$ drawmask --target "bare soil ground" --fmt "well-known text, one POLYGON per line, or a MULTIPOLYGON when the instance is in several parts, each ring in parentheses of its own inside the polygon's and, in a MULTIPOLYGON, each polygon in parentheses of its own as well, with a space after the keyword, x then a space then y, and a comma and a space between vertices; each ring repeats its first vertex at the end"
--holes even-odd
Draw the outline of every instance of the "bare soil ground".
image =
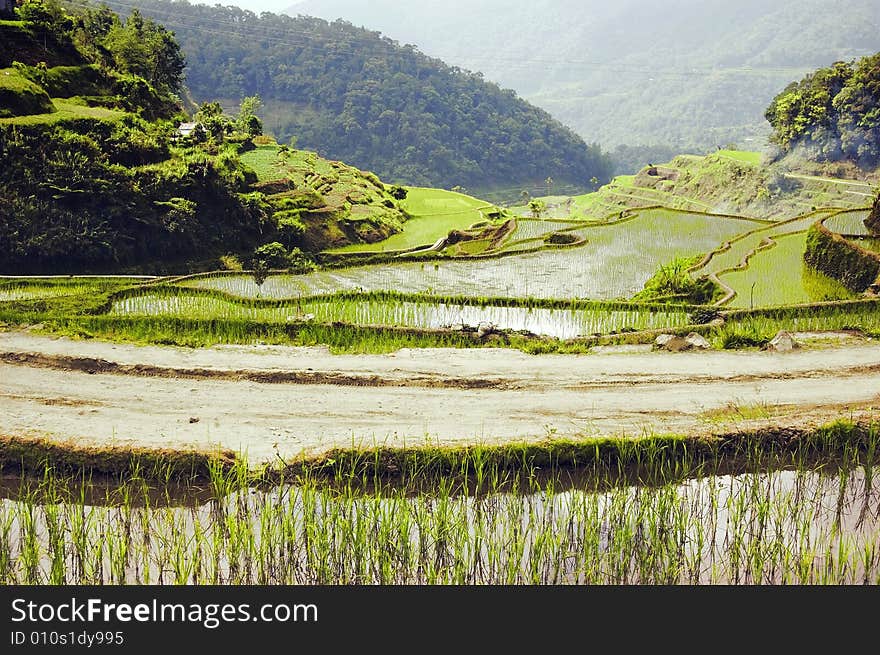
POLYGON ((586 355, 528 355, 509 349, 409 349, 386 355, 330 355, 326 349, 273 346, 231 346, 191 349, 50 338, 25 332, 0 332, 0 434, 45 436, 87 444, 151 446, 182 449, 221 446, 246 454, 252 463, 348 446, 491 443, 553 438, 656 433, 720 433, 768 426, 803 426, 840 418, 880 416, 880 343, 868 340, 846 343, 828 342, 787 353, 749 351, 653 352, 644 349, 608 350, 586 355))

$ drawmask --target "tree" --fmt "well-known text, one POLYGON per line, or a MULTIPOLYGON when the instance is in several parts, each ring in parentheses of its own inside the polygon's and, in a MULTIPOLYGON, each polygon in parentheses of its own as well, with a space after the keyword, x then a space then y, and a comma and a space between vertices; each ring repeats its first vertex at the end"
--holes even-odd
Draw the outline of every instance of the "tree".
POLYGON ((171 33, 161 26, 150 22, 151 32, 149 39, 149 44, 151 49, 150 62, 151 70, 150 81, 159 88, 172 93, 180 92, 183 76, 183 71, 186 65, 185 58, 179 46, 171 33))
POLYGON ((145 19, 137 9, 133 9, 125 23, 114 21, 102 43, 110 52, 116 65, 122 70, 142 77, 155 87, 166 93, 176 93, 180 90, 185 60, 179 46, 171 33, 151 20, 145 19))
POLYGON ((200 106, 194 118, 216 142, 222 142, 229 121, 223 114, 222 108, 218 102, 213 101, 211 102, 203 102, 200 106))
POLYGON ((257 136, 262 134, 263 128, 262 122, 256 114, 263 106, 260 96, 257 94, 252 96, 248 96, 242 99, 238 115, 236 121, 236 127, 250 136, 257 136))
POLYGON ((398 200, 404 200, 407 196, 407 189, 400 185, 392 185, 389 191, 392 196, 393 197, 398 200))
POLYGON ((547 187, 547 191, 548 195, 551 195, 551 192, 553 184, 554 183, 553 178, 548 176, 545 180, 545 184, 547 187))
POLYGON ((57 0, 28 0, 21 5, 18 12, 21 20, 41 29, 51 31, 59 28, 65 20, 65 16, 63 10, 57 0))
POLYGON ((272 268, 281 268, 286 267, 288 260, 288 253, 285 247, 280 242, 271 242, 258 247, 254 251, 251 261, 252 276, 256 285, 260 288, 267 278, 272 268))
POLYGON ((528 207, 532 214, 533 218, 540 218, 546 210, 546 203, 539 199, 533 199, 528 203, 528 207))

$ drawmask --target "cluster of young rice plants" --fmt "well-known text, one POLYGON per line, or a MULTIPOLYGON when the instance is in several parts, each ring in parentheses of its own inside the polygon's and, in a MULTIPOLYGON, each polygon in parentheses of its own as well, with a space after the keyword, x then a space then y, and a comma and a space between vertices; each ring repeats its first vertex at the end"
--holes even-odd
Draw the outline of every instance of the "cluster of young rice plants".
POLYGON ((52 279, 26 278, 18 278, 0 279, 0 301, 24 300, 91 293, 98 293, 108 290, 118 288, 122 285, 134 283, 136 279, 121 277, 95 278, 78 277, 52 279))
POLYGON ((849 299, 856 296, 839 282, 806 266, 802 258, 806 245, 806 232, 774 237, 775 245, 761 250, 751 257, 746 268, 721 274, 719 278, 737 292, 729 304, 733 307, 755 307, 849 299))
POLYGON ((109 313, 116 316, 140 316, 284 322, 311 320, 322 323, 343 322, 355 325, 399 326, 423 329, 455 328, 490 323, 498 329, 521 331, 564 339, 594 334, 681 326, 687 323, 687 314, 682 311, 667 311, 637 308, 625 309, 599 307, 583 309, 496 306, 490 305, 390 301, 341 297, 285 303, 278 306, 256 306, 206 295, 191 295, 184 293, 148 293, 116 300, 109 313))
POLYGON ((698 270, 700 274, 718 273, 739 266, 748 254, 760 246, 763 240, 769 237, 775 239, 786 235, 805 231, 818 220, 833 213, 833 209, 828 211, 812 212, 796 219, 777 226, 771 225, 731 242, 730 248, 714 254, 706 266, 698 270))
POLYGON ((570 229, 578 225, 582 221, 563 221, 551 219, 518 218, 515 232, 511 236, 511 241, 517 241, 525 239, 532 239, 541 238, 556 231, 570 229))
POLYGON ((730 315, 726 324, 712 337, 723 347, 732 347, 749 344, 756 345, 768 343, 779 330, 795 332, 811 332, 853 330, 872 336, 880 335, 880 306, 875 302, 852 302, 819 307, 789 308, 769 308, 750 313, 730 315))
POLYGON ((87 499, 83 482, 71 483, 48 470, 40 480, 23 479, 19 488, 0 502, 0 582, 7 584, 679 584, 880 584, 880 495, 871 466, 852 461, 817 469, 803 461, 788 470, 777 465, 738 474, 710 472, 637 486, 596 471, 573 477, 528 467, 513 471, 475 459, 462 468, 470 475, 441 475, 427 487, 408 481, 392 487, 365 473, 339 472, 330 481, 309 474, 270 487, 246 488, 243 468, 213 474, 211 485, 215 495, 206 503, 186 506, 146 493, 144 481, 126 479, 99 504, 87 499))

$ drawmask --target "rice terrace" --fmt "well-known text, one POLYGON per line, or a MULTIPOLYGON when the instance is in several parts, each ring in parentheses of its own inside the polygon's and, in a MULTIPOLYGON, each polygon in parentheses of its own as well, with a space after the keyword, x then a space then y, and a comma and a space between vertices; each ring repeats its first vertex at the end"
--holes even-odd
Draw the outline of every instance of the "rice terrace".
MULTIPOLYGON (((431 185, 412 174, 414 150, 387 176, 283 140, 263 127, 260 96, 241 97, 233 108, 205 97, 187 112, 179 104, 184 60, 139 69, 120 46, 139 17, 141 34, 166 34, 160 20, 89 8, 56 5, 68 19, 43 40, 56 3, 28 0, 0 22, 4 54, 0 66, 0 153, 11 166, 0 177, 0 576, 2 584, 611 584, 879 584, 880 580, 880 488, 873 474, 880 450, 880 126, 864 128, 858 153, 817 145, 829 128, 806 134, 791 97, 828 77, 813 75, 779 93, 765 115, 774 131, 760 151, 729 146, 642 164, 635 173, 612 175, 596 160, 593 180, 535 179, 510 168, 472 185, 431 185)), ((851 95, 880 70, 877 54, 834 70, 851 95)), ((860 125, 839 101, 839 130, 860 125)), ((453 165, 435 153, 437 168, 453 165)))

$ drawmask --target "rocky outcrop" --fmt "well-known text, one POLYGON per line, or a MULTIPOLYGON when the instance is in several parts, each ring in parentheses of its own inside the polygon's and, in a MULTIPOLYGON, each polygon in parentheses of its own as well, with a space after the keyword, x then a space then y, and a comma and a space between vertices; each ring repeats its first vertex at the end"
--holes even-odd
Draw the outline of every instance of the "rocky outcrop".
POLYGON ((695 332, 692 332, 684 337, 678 335, 668 334, 662 334, 657 336, 654 342, 654 348, 673 352, 677 352, 691 350, 706 350, 711 347, 710 343, 701 335, 695 332))
POLYGON ((774 352, 788 352, 800 348, 800 344, 795 340, 792 334, 786 331, 779 331, 770 342, 769 341, 763 349, 774 352))

